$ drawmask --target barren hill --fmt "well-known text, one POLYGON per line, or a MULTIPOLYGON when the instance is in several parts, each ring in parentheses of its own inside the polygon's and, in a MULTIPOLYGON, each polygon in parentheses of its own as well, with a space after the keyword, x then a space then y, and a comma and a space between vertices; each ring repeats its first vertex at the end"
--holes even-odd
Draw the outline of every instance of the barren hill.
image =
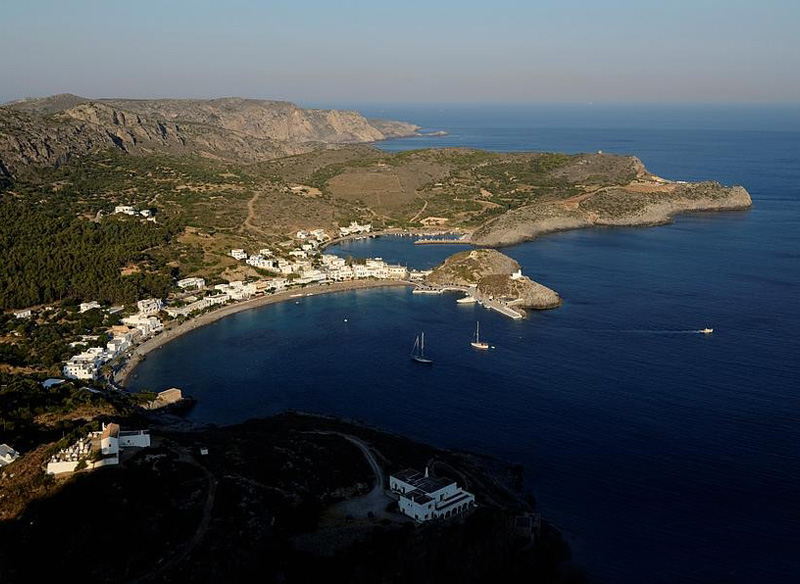
POLYGON ((286 102, 231 98, 211 100, 168 100, 89 99, 67 93, 46 98, 21 100, 0 107, 0 174, 15 175, 31 165, 58 166, 77 156, 113 148, 132 154, 167 153, 181 155, 198 155, 210 158, 244 162, 255 162, 309 151, 322 145, 367 142, 415 134, 419 127, 408 123, 382 120, 370 121, 357 112, 332 110, 307 110, 286 102))

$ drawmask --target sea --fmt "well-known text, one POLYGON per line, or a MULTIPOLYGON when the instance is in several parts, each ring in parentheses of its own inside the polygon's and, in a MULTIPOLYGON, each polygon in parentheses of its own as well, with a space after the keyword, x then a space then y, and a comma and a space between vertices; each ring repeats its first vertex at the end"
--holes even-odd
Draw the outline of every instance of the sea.
MULTIPOLYGON (((520 263, 525 274, 561 293, 563 306, 517 322, 476 305, 459 305, 454 295, 415 295, 405 288, 369 289, 302 298, 239 313, 192 332, 154 352, 135 370, 134 389, 160 390, 176 385, 199 399, 189 418, 201 423, 230 424, 291 409, 344 416, 442 447, 480 452, 524 465, 527 486, 534 492, 541 513, 562 531, 577 564, 593 582, 613 584, 800 583, 800 110, 799 106, 401 105, 352 104, 368 116, 410 120, 447 136, 390 140, 377 145, 388 151, 450 146, 505 151, 602 152, 638 155, 653 173, 672 180, 712 180, 746 186, 754 202, 750 211, 687 214, 664 226, 644 228, 597 228, 557 233, 502 250, 520 263), (416 335, 424 331, 432 367, 419 366, 408 358, 416 335), (491 350, 478 353, 468 345, 478 320, 491 350), (710 336, 696 331, 712 326, 710 336)), ((420 268, 430 268, 466 246, 415 246, 410 237, 383 237, 346 243, 330 251, 343 255, 378 257, 420 268)))

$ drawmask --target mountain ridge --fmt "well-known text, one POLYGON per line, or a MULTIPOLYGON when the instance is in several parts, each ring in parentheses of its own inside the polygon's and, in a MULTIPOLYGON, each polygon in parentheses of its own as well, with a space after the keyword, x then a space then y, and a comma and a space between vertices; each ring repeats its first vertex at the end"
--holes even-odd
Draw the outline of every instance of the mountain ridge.
POLYGON ((419 127, 411 123, 385 120, 369 120, 356 111, 305 109, 289 102, 230 97, 208 100, 180 99, 92 99, 70 94, 58 94, 49 97, 17 100, 0 106, 0 174, 15 175, 31 166, 60 166, 74 157, 107 149, 117 149, 129 154, 142 155, 161 152, 183 155, 193 155, 244 162, 259 162, 283 156, 304 153, 320 147, 376 141, 394 137, 416 135, 419 127))

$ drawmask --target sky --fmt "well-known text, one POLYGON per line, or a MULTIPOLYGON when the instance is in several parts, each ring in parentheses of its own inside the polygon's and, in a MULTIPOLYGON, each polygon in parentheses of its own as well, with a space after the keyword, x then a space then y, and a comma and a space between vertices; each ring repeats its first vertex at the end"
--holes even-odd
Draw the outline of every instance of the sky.
POLYGON ((0 0, 0 101, 69 92, 88 97, 210 97, 239 96, 319 104, 354 103, 800 103, 800 0, 576 0, 566 1, 478 0, 337 0, 189 1, 167 0, 0 0))

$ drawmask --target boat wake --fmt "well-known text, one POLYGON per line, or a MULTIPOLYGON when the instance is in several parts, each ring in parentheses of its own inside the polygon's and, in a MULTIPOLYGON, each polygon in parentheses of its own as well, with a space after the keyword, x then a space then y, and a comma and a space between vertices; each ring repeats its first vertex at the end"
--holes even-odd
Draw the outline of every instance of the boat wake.
POLYGON ((699 329, 679 330, 667 329, 663 330, 643 329, 588 329, 592 332, 626 334, 661 334, 666 335, 689 334, 699 334, 706 335, 711 333, 714 329, 699 329))

